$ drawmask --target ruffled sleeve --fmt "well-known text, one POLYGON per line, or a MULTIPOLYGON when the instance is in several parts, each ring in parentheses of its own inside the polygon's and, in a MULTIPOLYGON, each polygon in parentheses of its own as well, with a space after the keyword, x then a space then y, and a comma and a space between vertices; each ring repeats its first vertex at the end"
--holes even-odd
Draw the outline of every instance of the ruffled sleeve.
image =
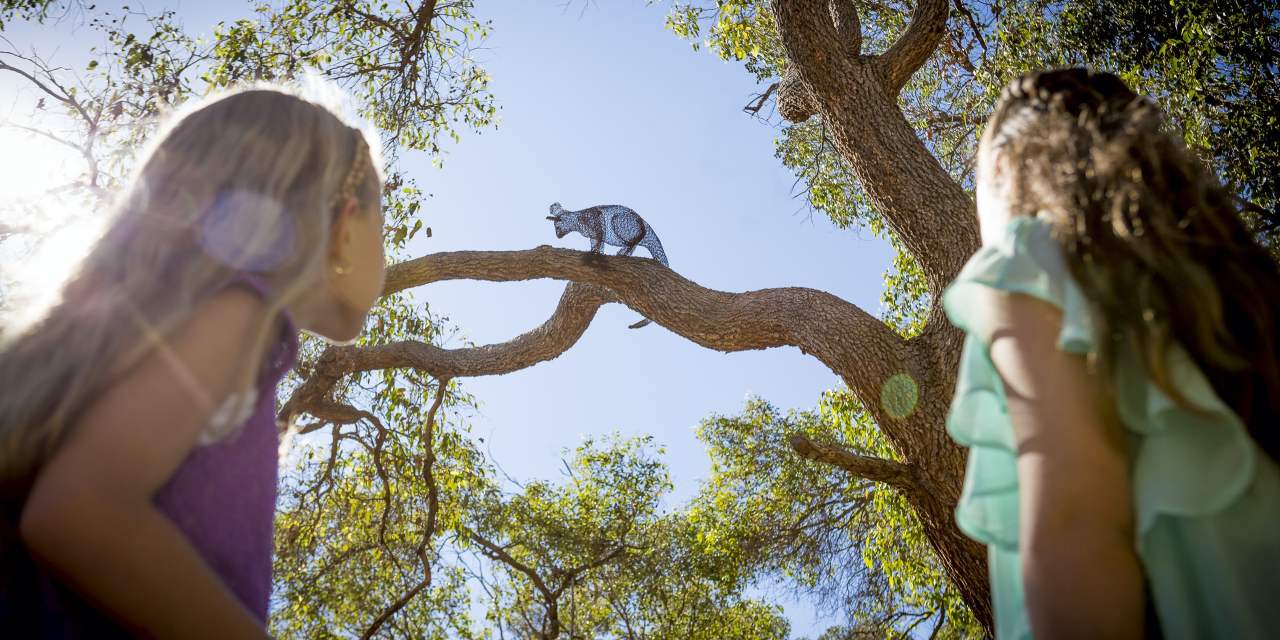
MULTIPOLYGON (((967 333, 947 428, 954 440, 970 449, 964 486, 956 512, 958 527, 973 539, 1014 552, 1018 546, 1018 486, 1015 445, 1003 385, 981 336, 990 335, 989 317, 982 305, 982 288, 1028 295, 1057 306, 1064 314, 1057 346, 1068 353, 1086 354, 1094 349, 1094 331, 1089 304, 1068 270, 1047 223, 1035 218, 1014 218, 1007 227, 1000 242, 980 248, 941 297, 944 309, 953 323, 967 333)), ((1209 515, 1235 502, 1247 488, 1255 472, 1257 451, 1239 418, 1218 398, 1204 375, 1180 347, 1172 347, 1168 358, 1173 383, 1200 411, 1185 410, 1158 388, 1129 354, 1122 354, 1116 368, 1117 414, 1136 442, 1131 474, 1141 552, 1141 538, 1162 514, 1182 517, 1209 515)))

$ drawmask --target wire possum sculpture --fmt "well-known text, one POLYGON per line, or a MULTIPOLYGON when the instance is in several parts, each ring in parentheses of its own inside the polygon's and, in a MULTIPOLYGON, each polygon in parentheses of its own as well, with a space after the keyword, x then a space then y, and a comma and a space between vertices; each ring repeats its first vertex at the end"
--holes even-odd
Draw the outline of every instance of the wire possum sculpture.
MULTIPOLYGON (((661 243, 651 226, 632 209, 619 205, 601 205, 575 211, 564 209, 559 202, 550 205, 550 214, 547 218, 553 222, 557 239, 573 232, 580 233, 591 241, 590 253, 603 254, 604 244, 621 247, 616 255, 629 256, 639 247, 644 247, 653 258, 666 266, 670 266, 661 243)), ((652 323, 648 318, 628 326, 634 329, 652 323)))

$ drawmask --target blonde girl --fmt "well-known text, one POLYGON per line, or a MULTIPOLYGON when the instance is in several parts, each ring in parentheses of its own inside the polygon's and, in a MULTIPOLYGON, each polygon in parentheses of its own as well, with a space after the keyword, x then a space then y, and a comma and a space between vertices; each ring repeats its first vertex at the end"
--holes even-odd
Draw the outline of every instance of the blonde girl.
POLYGON ((298 329, 340 342, 354 339, 382 288, 384 273, 377 141, 343 122, 331 110, 282 89, 254 87, 196 104, 158 133, 116 206, 108 227, 45 314, 0 347, 0 626, 17 637, 107 637, 264 638, 271 579, 272 527, 276 487, 277 429, 274 414, 275 386, 295 358, 298 329))
POLYGON ((1183 146, 1152 101, 1136 94, 1112 74, 1066 69, 1029 74, 1008 85, 982 138, 979 155, 978 209, 984 244, 943 296, 947 313, 968 335, 948 427, 954 438, 972 449, 957 521, 966 534, 988 545, 997 638, 1263 638, 1280 628, 1280 474, 1276 463, 1280 445, 1280 271, 1240 220, 1238 202, 1183 146))

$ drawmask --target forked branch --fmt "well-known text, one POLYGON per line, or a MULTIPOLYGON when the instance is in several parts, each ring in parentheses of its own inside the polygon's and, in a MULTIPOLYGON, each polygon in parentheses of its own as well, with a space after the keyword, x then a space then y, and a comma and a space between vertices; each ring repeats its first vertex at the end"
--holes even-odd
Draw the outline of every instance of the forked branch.
POLYGON ((933 53, 945 35, 949 8, 948 0, 917 0, 909 25, 903 34, 880 58, 889 95, 896 95, 913 75, 933 53))

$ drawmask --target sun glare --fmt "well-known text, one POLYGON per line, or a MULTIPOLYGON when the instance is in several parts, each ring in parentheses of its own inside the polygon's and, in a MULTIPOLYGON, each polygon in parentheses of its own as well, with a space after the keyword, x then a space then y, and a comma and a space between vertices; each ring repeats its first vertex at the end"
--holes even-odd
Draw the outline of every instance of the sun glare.
POLYGON ((0 125, 0 148, 7 151, 0 155, 0 197, 7 199, 26 199, 39 197, 50 190, 67 183, 74 178, 74 164, 80 159, 76 151, 48 138, 11 127, 0 125))
POLYGON ((60 285, 80 261, 101 231, 101 216, 91 214, 84 194, 59 188, 73 183, 76 177, 78 156, 75 151, 50 139, 0 124, 0 148, 7 151, 0 155, 0 291, 5 313, 4 323, 9 330, 32 319, 55 300, 60 285))

